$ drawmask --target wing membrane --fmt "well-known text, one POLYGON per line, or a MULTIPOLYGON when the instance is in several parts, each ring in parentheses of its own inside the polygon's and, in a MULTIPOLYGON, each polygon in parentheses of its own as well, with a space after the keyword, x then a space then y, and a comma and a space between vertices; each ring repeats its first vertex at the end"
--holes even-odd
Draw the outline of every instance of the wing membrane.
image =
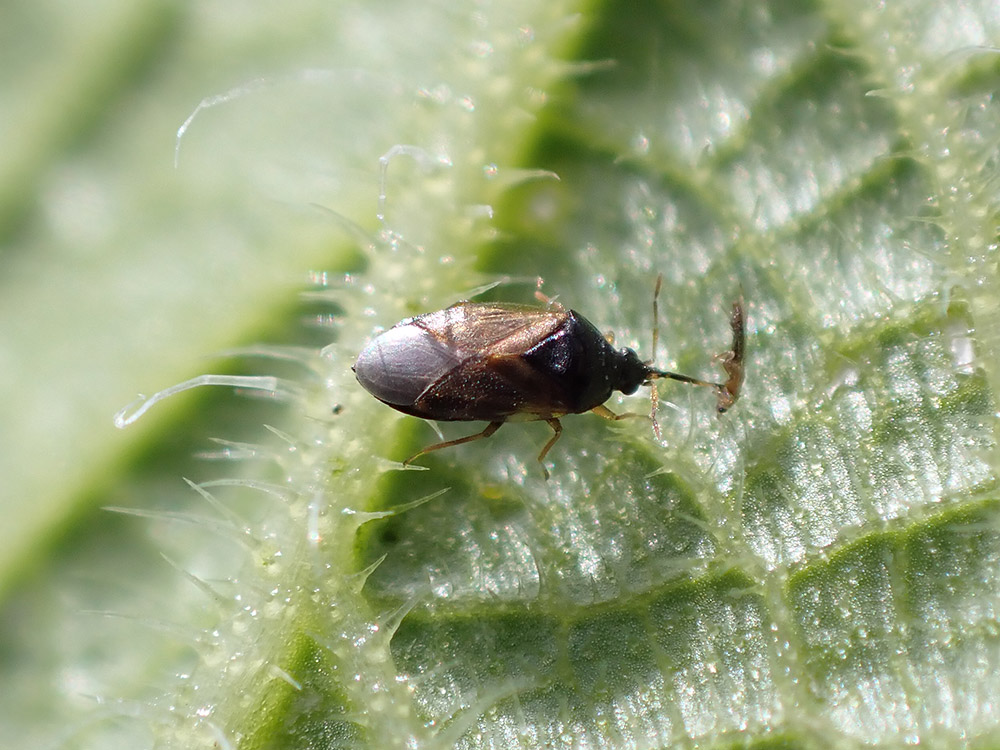
POLYGON ((446 309, 421 316, 413 320, 413 324, 421 327, 443 344, 467 360, 483 355, 504 355, 522 352, 554 332, 566 318, 566 312, 557 309, 549 310, 535 307, 500 303, 479 303, 461 302, 446 309))
POLYGON ((421 417, 446 421, 502 420, 514 415, 534 416, 540 419, 565 413, 562 396, 552 379, 541 373, 522 357, 524 353, 557 331, 567 320, 566 311, 502 303, 478 303, 462 302, 446 309, 421 316, 411 321, 444 349, 452 353, 458 362, 426 387, 407 412, 421 417))
POLYGON ((561 384, 539 371, 518 354, 472 359, 427 388, 414 405, 416 415, 443 421, 503 420, 516 415, 539 419, 546 419, 567 413, 569 409, 564 402, 561 384))

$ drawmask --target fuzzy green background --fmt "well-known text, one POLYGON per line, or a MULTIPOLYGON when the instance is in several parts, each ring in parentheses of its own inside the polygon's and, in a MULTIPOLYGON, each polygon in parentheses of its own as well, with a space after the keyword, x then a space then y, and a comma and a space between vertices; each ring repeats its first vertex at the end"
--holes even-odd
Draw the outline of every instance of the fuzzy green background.
MULTIPOLYGON (((657 748, 1000 747, 1000 502, 997 497, 1000 295, 997 255, 1000 3, 992 2, 392 2, 41 2, 5 7, 0 30, 0 662, 0 748, 657 748), (719 420, 710 394, 662 382, 662 443, 640 419, 611 424, 591 415, 567 417, 545 481, 534 458, 550 432, 545 424, 506 425, 493 438, 425 457, 404 473, 397 462, 438 438, 427 424, 397 414, 361 391, 349 365, 378 328, 472 295, 529 302, 539 275, 546 290, 663 367, 717 378, 730 302, 742 293, 750 316, 745 397, 719 420), (208 388, 168 399, 123 432, 111 416, 136 398, 204 373, 278 375, 274 398, 208 388), (651 353, 651 295, 656 273, 664 274, 660 347, 651 353), (381 155, 405 145, 388 163, 384 226, 377 219, 381 155), (176 155, 174 135, 201 102, 176 155)), ((648 408, 644 393, 608 403, 617 412, 648 408)), ((482 428, 451 423, 446 439, 482 428)))

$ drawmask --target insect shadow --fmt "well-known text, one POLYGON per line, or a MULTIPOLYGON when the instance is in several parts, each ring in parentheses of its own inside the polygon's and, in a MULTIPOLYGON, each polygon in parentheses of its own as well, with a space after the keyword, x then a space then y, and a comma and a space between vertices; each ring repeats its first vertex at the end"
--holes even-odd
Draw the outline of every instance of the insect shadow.
MULTIPOLYGON (((669 379, 716 390, 718 413, 725 413, 738 399, 744 378, 745 316, 742 298, 733 303, 729 321, 732 334, 731 349, 717 357, 728 377, 724 382, 714 382, 660 369, 643 360, 630 348, 615 349, 611 340, 582 315, 543 295, 540 278, 536 297, 544 307, 503 303, 462 301, 445 309, 405 319, 375 338, 361 351, 353 369, 360 384, 378 400, 405 414, 436 421, 489 421, 480 433, 427 446, 403 462, 405 466, 429 452, 490 437, 506 422, 545 420, 554 432, 537 457, 546 479, 550 476, 542 461, 562 434, 561 416, 591 411, 609 420, 646 416, 632 413, 616 414, 603 405, 616 390, 629 396, 641 386, 651 386, 651 420, 658 440, 661 434, 656 417, 658 398, 654 380, 669 379)), ((658 275, 653 298, 653 352, 659 342, 658 300, 663 278, 658 275)))

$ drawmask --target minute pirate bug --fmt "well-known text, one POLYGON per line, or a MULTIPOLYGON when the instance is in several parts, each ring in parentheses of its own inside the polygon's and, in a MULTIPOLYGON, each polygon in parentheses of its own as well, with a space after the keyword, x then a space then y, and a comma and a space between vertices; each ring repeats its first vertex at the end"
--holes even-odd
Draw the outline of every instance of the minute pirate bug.
MULTIPOLYGON (((738 399, 744 376, 745 319, 742 298, 733 303, 730 319, 732 349, 718 357, 729 378, 721 384, 655 368, 629 348, 618 349, 587 318, 543 295, 540 281, 536 296, 546 307, 490 302, 459 302, 443 310, 405 319, 375 338, 361 352, 353 369, 360 384, 377 399, 405 414, 437 421, 489 421, 489 425, 479 433, 427 446, 406 460, 404 465, 429 452, 489 437, 506 421, 547 421, 554 433, 537 456, 547 480, 549 475, 542 461, 561 435, 560 416, 591 411, 609 420, 644 416, 632 413, 616 414, 603 405, 616 389, 628 396, 642 386, 651 386, 651 419, 657 439, 661 436, 656 418, 658 396, 653 380, 667 378, 716 390, 718 413, 725 413, 738 399)), ((653 351, 658 343, 658 298, 663 276, 658 276, 653 298, 653 351)))

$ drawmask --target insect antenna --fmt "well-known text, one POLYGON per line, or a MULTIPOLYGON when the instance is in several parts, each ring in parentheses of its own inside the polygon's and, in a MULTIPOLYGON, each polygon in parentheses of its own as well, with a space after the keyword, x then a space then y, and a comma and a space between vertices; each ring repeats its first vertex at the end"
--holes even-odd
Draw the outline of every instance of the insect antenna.
MULTIPOLYGON (((651 356, 655 358, 658 344, 659 332, 658 303, 658 299, 662 284, 662 272, 657 277, 653 299, 653 322, 652 343, 651 356)), ((658 441, 662 440, 661 432, 657 417, 658 399, 658 391, 654 384, 650 386, 651 402, 651 408, 650 417, 655 436, 658 441)), ((655 371, 651 366, 653 359, 646 363, 650 375, 655 371)))
POLYGON ((655 358, 658 344, 659 332, 658 303, 658 298, 661 290, 662 282, 662 274, 658 274, 654 291, 653 304, 653 323, 652 346, 651 355, 655 358))
MULTIPOLYGON (((725 383, 708 381, 682 374, 658 369, 652 366, 652 361, 646 362, 646 378, 650 382, 651 400, 651 412, 650 417, 657 440, 661 440, 661 433, 657 418, 658 392, 652 381, 659 379, 671 379, 689 384, 713 388, 716 392, 718 401, 717 410, 720 414, 726 412, 738 398, 744 378, 745 316, 742 297, 733 303, 730 319, 732 338, 731 349, 718 357, 729 377, 725 383)), ((659 335, 658 299, 662 285, 662 274, 658 274, 655 287, 653 301, 653 344, 652 353, 655 358, 659 335)))

